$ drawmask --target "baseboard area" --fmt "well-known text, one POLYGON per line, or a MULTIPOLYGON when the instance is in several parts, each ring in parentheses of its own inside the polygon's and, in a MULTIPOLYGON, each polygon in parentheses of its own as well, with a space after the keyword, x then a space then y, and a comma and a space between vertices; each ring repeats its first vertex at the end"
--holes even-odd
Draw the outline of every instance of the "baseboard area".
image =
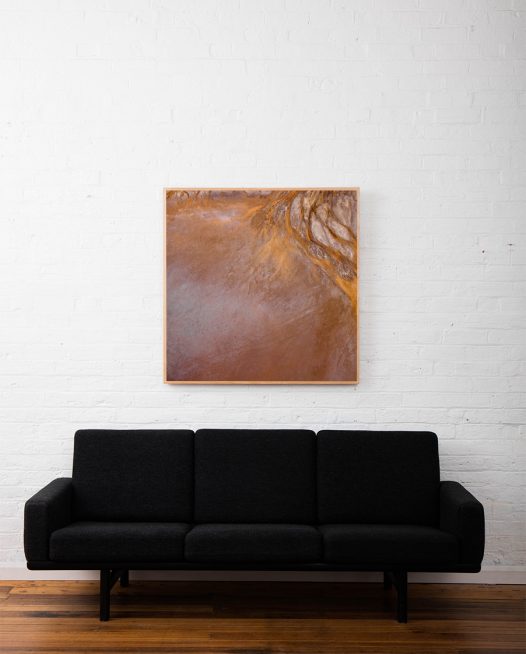
MULTIPOLYGON (((130 579, 144 580, 205 581, 283 581, 336 582, 380 582, 382 578, 381 573, 367 572, 327 572, 321 573, 311 572, 255 571, 155 571, 155 570, 130 571, 130 579)), ((457 573, 409 573, 409 581, 415 583, 510 584, 526 584, 526 566, 494 566, 483 568, 479 574, 457 573)), ((98 580, 98 571, 31 571, 24 567, 0 567, 0 580, 98 580)))

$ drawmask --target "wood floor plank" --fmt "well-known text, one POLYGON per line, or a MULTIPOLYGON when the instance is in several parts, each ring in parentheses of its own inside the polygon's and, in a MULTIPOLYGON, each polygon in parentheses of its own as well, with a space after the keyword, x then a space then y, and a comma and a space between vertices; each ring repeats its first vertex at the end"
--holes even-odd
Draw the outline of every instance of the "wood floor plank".
POLYGON ((373 654, 526 654, 525 608, 526 604, 526 586, 410 584, 409 624, 398 624, 395 620, 395 595, 378 584, 255 582, 146 582, 132 580, 129 589, 115 588, 112 594, 112 619, 105 624, 98 621, 98 583, 88 581, 5 581, 0 586, 0 653, 7 654, 43 653, 48 654, 115 653, 240 654, 339 654, 351 652, 373 654))

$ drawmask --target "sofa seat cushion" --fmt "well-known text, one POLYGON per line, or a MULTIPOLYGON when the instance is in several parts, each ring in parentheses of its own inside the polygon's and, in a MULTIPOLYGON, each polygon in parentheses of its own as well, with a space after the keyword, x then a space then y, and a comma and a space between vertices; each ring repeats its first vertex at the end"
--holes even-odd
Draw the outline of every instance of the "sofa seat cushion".
POLYGON ((184 539, 190 525, 180 523, 129 522, 76 522, 52 533, 50 539, 50 560, 60 561, 155 562, 167 561, 174 562, 182 561, 184 556, 184 539))
POLYGON ((394 564, 407 564, 411 565, 428 564, 434 565, 459 563, 459 548, 457 540, 453 535, 435 528, 410 525, 356 524, 352 525, 336 524, 319 526, 323 536, 324 558, 327 563, 394 564))
POLYGON ((186 536, 185 553, 186 560, 192 562, 211 562, 232 563, 255 562, 282 562, 286 563, 313 562, 321 560, 321 535, 315 527, 295 524, 203 524, 194 527, 186 536))

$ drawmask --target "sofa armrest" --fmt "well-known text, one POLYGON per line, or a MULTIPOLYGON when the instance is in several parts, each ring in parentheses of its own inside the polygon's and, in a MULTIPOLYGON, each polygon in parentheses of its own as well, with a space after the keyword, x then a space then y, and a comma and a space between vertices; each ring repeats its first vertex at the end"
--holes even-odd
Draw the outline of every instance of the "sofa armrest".
POLYGON ((485 537, 485 531, 484 510, 482 504, 458 482, 450 481, 443 481, 440 485, 440 528, 455 535, 459 539, 460 547, 460 562, 480 567, 484 553, 485 537))
POLYGON ((68 524, 72 521, 73 486, 71 478, 58 478, 51 482, 28 500, 25 505, 24 516, 24 548, 27 561, 44 561, 49 559, 49 540, 51 532, 68 524))

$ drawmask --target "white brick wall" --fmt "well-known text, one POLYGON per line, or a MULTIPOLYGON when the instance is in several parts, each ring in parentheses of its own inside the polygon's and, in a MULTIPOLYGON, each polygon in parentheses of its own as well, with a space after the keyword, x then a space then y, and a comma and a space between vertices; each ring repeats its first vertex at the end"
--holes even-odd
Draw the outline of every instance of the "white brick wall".
POLYGON ((21 539, 23 502, 34 491, 54 477, 70 473, 73 431, 80 427, 286 426, 433 429, 439 434, 444 478, 461 480, 485 502, 488 523, 486 567, 524 566, 526 371, 525 359, 526 223, 526 2, 520 0, 77 0, 0 0, 0 279, 0 563, 4 568, 24 566, 21 539), (168 387, 162 385, 162 186, 361 186, 362 192, 361 241, 361 383, 356 387, 168 387))

